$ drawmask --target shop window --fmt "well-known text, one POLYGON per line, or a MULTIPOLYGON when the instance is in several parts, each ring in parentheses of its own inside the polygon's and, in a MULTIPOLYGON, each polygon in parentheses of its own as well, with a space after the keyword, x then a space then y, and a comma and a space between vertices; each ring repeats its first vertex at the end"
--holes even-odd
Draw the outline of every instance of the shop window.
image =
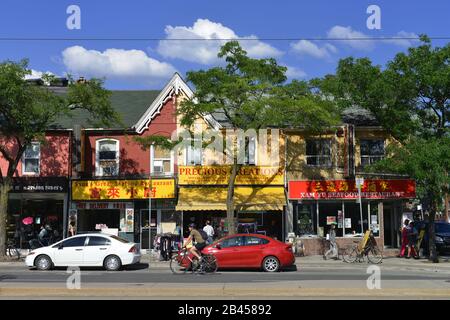
POLYGON ((361 160, 361 166, 365 166, 370 165, 384 158, 385 154, 384 140, 360 140, 361 160))
POLYGON ((319 205, 319 216, 318 231, 318 235, 325 237, 329 231, 331 227, 330 226, 332 222, 338 223, 336 230, 336 236, 341 237, 343 233, 342 230, 342 226, 339 225, 339 223, 343 213, 342 202, 320 202, 319 205))
POLYGON ((313 140, 306 140, 306 159, 307 165, 313 166, 330 167, 332 166, 331 149, 331 139, 315 139, 313 140))
POLYGON ((346 235, 352 235, 361 233, 361 208, 362 208, 363 229, 364 233, 369 228, 368 219, 368 203, 363 201, 362 206, 358 203, 354 202, 344 202, 345 218, 348 222, 344 222, 346 235))
POLYGON ((117 176, 119 173, 119 141, 115 140, 107 139, 97 140, 96 145, 97 154, 96 159, 96 176, 117 176))
POLYGON ((244 241, 243 237, 234 237, 223 240, 221 243, 221 247, 224 248, 234 247, 238 246, 242 246, 244 245, 244 241))
POLYGON ((173 167, 172 154, 170 150, 165 149, 155 146, 151 146, 151 154, 152 164, 151 173, 155 175, 173 175, 173 167))
POLYGON ((294 231, 297 235, 301 236, 306 235, 312 235, 317 234, 316 225, 317 221, 316 216, 316 204, 311 203, 307 204, 298 204, 296 208, 294 221, 294 231))
POLYGON ((380 221, 378 211, 378 202, 370 202, 370 224, 370 228, 373 232, 374 236, 379 236, 380 228, 380 221))
POLYGON ((39 174, 40 170, 40 143, 38 142, 33 142, 32 144, 27 147, 24 153, 23 158, 23 174, 39 174))
POLYGON ((111 245, 111 241, 109 239, 102 237, 89 237, 88 246, 106 246, 111 245))

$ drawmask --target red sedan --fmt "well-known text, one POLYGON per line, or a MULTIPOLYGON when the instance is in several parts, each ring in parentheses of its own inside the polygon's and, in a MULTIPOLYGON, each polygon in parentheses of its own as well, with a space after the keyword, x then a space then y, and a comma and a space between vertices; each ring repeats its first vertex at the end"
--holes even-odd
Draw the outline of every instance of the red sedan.
POLYGON ((217 259, 219 268, 224 269, 231 268, 235 269, 250 268, 261 268, 265 271, 270 272, 275 272, 284 267, 292 266, 295 262, 295 258, 293 253, 291 244, 287 244, 263 235, 257 234, 237 234, 220 239, 207 247, 201 251, 205 254, 213 254, 217 259))

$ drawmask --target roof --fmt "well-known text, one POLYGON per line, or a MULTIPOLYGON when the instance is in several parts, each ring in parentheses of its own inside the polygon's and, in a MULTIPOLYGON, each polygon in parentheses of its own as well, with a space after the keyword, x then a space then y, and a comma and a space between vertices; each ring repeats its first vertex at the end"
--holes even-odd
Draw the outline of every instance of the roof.
MULTIPOLYGON (((134 126, 143 114, 153 102, 160 92, 159 90, 113 90, 110 98, 112 107, 121 115, 121 118, 126 128, 130 128, 134 126)), ((55 124, 52 128, 72 128, 74 124, 80 125, 84 127, 90 128, 94 127, 89 124, 90 113, 84 110, 75 110, 70 117, 63 117, 57 120, 55 124)), ((50 89, 57 94, 63 95, 67 92, 67 88, 59 87, 51 87, 50 89)))

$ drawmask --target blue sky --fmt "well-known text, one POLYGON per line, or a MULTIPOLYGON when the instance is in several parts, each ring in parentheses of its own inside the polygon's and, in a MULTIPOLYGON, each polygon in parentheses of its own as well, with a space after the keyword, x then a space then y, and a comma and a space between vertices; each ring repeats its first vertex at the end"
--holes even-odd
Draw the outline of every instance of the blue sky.
MULTIPOLYGON (((357 57, 368 56, 377 64, 383 64, 397 52, 406 50, 409 46, 418 44, 413 41, 351 41, 265 41, 269 38, 333 38, 352 37, 412 36, 424 33, 430 36, 450 36, 450 1, 405 1, 357 0, 335 1, 316 0, 312 1, 288 0, 239 0, 216 1, 212 0, 169 1, 151 0, 108 1, 104 0, 42 0, 38 1, 2 0, 0 4, 0 38, 153 38, 157 39, 176 38, 197 38, 204 39, 228 37, 234 38, 251 37, 260 39, 242 44, 253 57, 275 56, 281 64, 288 66, 290 78, 308 79, 333 72, 339 59, 351 55, 357 57), (368 5, 379 5, 381 12, 381 30, 369 30, 366 25, 368 5), (81 8, 81 30, 67 30, 67 7, 74 4, 81 8)), ((68 72, 76 76, 97 77, 106 77, 108 89, 160 89, 176 70, 183 75, 190 70, 206 69, 219 63, 215 57, 220 41, 86 41, 67 40, 63 41, 0 41, 0 60, 30 58, 30 66, 36 73, 49 71, 60 76, 68 72)), ((445 41, 434 41, 435 45, 444 45, 445 41)))

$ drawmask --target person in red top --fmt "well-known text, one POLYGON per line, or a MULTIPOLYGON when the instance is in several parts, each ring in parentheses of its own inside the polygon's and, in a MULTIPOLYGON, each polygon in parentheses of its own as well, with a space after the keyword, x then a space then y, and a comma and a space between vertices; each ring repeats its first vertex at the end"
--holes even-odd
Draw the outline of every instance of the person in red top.
POLYGON ((401 230, 401 234, 402 238, 401 247, 400 253, 398 257, 403 257, 405 256, 405 252, 409 242, 408 235, 409 222, 410 222, 407 218, 404 222, 404 225, 402 229, 401 230))

